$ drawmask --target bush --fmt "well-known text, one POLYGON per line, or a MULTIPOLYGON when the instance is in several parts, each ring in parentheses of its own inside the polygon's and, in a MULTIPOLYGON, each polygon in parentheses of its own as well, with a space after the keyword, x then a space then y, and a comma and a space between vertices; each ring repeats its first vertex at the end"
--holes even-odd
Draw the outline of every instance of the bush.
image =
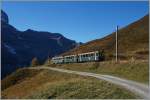
POLYGON ((34 57, 31 62, 31 67, 34 67, 39 65, 38 59, 35 57, 34 57))

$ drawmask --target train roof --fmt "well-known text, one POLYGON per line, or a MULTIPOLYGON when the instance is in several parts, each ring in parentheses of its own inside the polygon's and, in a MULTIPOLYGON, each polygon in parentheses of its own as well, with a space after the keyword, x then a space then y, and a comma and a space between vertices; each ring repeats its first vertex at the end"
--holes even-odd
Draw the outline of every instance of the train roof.
POLYGON ((77 55, 65 55, 67 56, 63 56, 66 57, 75 56, 77 55))
MULTIPOLYGON (((57 59, 65 57, 77 56, 75 55, 76 54, 72 55, 60 56, 52 57, 52 59, 57 59)), ((100 51, 92 51, 92 52, 80 53, 76 55, 83 55, 87 54, 98 53, 100 51)))
POLYGON ((63 56, 55 56, 57 57, 52 57, 52 59, 61 58, 63 58, 63 56))
POLYGON ((98 53, 100 51, 93 51, 93 52, 81 53, 77 55, 79 55, 90 54, 94 53, 98 53))

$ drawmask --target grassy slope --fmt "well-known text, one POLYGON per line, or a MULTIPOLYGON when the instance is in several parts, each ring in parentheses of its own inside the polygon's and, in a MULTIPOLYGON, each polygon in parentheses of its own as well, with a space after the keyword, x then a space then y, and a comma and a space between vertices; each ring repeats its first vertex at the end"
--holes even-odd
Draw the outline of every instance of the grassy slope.
POLYGON ((63 73, 53 71, 43 70, 38 70, 38 74, 35 74, 36 73, 35 70, 31 70, 24 69, 20 70, 7 77, 6 79, 2 80, 2 84, 7 84, 7 82, 11 82, 8 84, 12 84, 5 86, 5 88, 2 92, 2 98, 47 98, 115 98, 136 98, 138 97, 133 94, 128 91, 115 85, 109 83, 105 81, 94 79, 96 78, 85 77, 81 77, 81 76, 63 73), (17 78, 23 76, 21 75, 22 71, 27 72, 22 75, 26 77, 19 78, 17 78), (17 80, 17 83, 11 83, 15 80, 17 80), (32 72, 36 75, 33 76, 32 72))
MULTIPOLYGON (((130 58, 132 56, 138 59, 141 58, 147 58, 148 56, 144 56, 147 55, 148 55, 149 51, 148 53, 149 30, 149 15, 147 15, 145 16, 139 20, 119 30, 118 37, 118 51, 119 53, 124 55, 126 59, 127 58, 130 58), (146 54, 144 55, 140 55, 141 54, 136 52, 141 52, 145 53, 146 54)), ((61 55, 65 55, 78 53, 92 51, 104 49, 106 54, 106 58, 112 58, 115 53, 115 33, 113 33, 101 39, 94 40, 86 43, 74 49, 70 50, 70 51, 63 54, 61 55)))
POLYGON ((35 71, 37 70, 31 70, 33 71, 26 69, 27 70, 22 69, 18 69, 17 71, 13 73, 9 76, 8 76, 4 79, 2 80, 1 87, 2 90, 7 89, 5 88, 15 85, 13 84, 21 83, 23 81, 27 80, 32 77, 36 75, 41 71, 39 70, 35 71))
POLYGON ((66 69, 82 71, 86 71, 96 73, 104 74, 108 74, 120 77, 131 80, 137 81, 139 82, 148 84, 149 80, 149 66, 148 61, 132 61, 134 62, 127 61, 123 62, 123 61, 119 63, 116 64, 115 62, 111 61, 107 61, 103 62, 97 62, 81 63, 64 64, 56 65, 51 65, 51 64, 47 66, 62 68, 66 69))

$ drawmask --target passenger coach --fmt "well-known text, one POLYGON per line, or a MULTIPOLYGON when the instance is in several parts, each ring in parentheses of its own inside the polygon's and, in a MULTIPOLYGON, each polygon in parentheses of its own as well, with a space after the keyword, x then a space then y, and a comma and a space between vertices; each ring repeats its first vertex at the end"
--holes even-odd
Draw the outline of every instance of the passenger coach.
POLYGON ((76 55, 69 55, 65 56, 53 57, 52 59, 52 63, 55 64, 71 63, 82 62, 87 62, 96 61, 100 61, 104 60, 104 52, 94 51, 94 52, 80 53, 76 55))

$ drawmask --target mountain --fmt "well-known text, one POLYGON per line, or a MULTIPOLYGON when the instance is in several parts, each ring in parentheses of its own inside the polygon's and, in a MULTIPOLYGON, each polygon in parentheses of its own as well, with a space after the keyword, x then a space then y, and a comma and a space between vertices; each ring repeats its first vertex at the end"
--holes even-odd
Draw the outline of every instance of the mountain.
POLYGON ((3 11, 1 9, 1 21, 8 24, 9 22, 9 20, 7 14, 3 11))
MULTIPOLYGON (((146 59, 148 58, 149 48, 149 15, 147 15, 137 21, 132 23, 129 25, 123 28, 119 29, 118 34, 118 52, 120 59, 128 59, 134 57, 136 59, 146 59)), ((103 38, 90 41, 84 44, 69 51, 62 54, 62 55, 66 55, 78 53, 93 51, 97 50, 101 50, 103 49, 105 51, 106 59, 113 59, 115 56, 115 32, 113 32, 113 33, 103 38)))
POLYGON ((2 63, 1 61, 2 67, 2 78, 9 74, 10 73, 16 70, 17 68, 25 66, 29 66, 32 59, 35 57, 38 59, 41 64, 49 57, 52 57, 56 55, 60 54, 73 48, 77 46, 77 45, 76 41, 65 38, 64 36, 59 33, 53 33, 40 31, 36 31, 31 29, 29 29, 25 31, 20 31, 16 29, 16 28, 9 24, 9 20, 7 14, 3 11, 1 11, 1 33, 2 39, 1 43, 2 57, 2 63))

